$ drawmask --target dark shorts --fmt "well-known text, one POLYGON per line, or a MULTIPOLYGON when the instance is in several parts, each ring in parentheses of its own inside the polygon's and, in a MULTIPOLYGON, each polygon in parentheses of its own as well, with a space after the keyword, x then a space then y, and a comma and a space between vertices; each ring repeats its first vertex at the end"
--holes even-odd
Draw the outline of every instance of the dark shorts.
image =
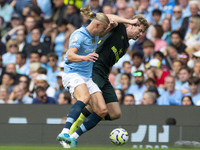
POLYGON ((102 92, 104 99, 107 105, 107 103, 115 102, 118 102, 117 95, 116 97, 115 91, 113 87, 107 78, 108 77, 103 78, 102 76, 97 73, 96 74, 93 70, 92 79, 94 82, 95 83, 96 83, 102 92))

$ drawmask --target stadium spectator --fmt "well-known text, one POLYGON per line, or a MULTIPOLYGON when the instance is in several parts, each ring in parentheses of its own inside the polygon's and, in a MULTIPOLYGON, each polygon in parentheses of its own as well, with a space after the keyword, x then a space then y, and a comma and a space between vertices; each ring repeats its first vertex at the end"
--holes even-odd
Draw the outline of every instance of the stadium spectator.
POLYGON ((91 9, 91 11, 95 13, 102 12, 102 7, 101 7, 99 2, 101 1, 98 0, 89 0, 89 5, 91 9))
POLYGON ((128 94, 124 96, 123 103, 122 104, 126 106, 129 105, 135 105, 135 100, 134 95, 130 94, 128 94))
POLYGON ((102 10, 103 13, 106 14, 113 14, 112 7, 111 5, 107 4, 105 5, 103 5, 102 10))
POLYGON ((188 64, 189 58, 189 54, 186 52, 181 52, 179 56, 179 60, 182 62, 183 66, 187 66, 188 64))
POLYGON ((58 59, 58 56, 54 53, 49 53, 48 56, 48 64, 49 66, 47 68, 47 82, 48 82, 50 86, 55 88, 57 85, 57 77, 56 79, 59 70, 58 69, 57 63, 58 59))
POLYGON ((186 33, 185 38, 185 42, 187 46, 187 47, 191 47, 196 45, 199 44, 200 40, 200 17, 191 17, 191 19, 189 23, 189 32, 186 33))
MULTIPOLYGON (((121 75, 124 73, 132 74, 131 73, 131 65, 130 61, 124 61, 122 67, 122 71, 123 73, 119 73, 116 75, 115 82, 115 86, 114 84, 115 87, 119 85, 120 83, 121 75)), ((134 79, 132 75, 131 78, 131 83, 134 83, 134 79)))
POLYGON ((165 40, 169 46, 170 43, 171 45, 171 36, 170 38, 171 32, 171 24, 170 19, 165 18, 164 20, 163 18, 162 25, 163 32, 164 32, 162 36, 162 40, 165 40))
POLYGON ((29 61, 31 63, 37 62, 40 63, 41 56, 40 53, 36 52, 32 51, 34 52, 30 52, 29 61))
POLYGON ((135 104, 137 105, 141 103, 142 99, 142 97, 146 89, 146 87, 144 83, 145 78, 144 77, 144 72, 142 70, 138 70, 134 72, 133 75, 135 79, 135 83, 132 88, 133 91, 132 91, 135 98, 135 104))
POLYGON ((130 94, 134 95, 133 90, 134 85, 132 84, 131 83, 131 74, 125 73, 124 72, 121 76, 120 85, 119 85, 116 87, 114 88, 124 90, 122 91, 126 94, 130 94))
POLYGON ((187 96, 191 96, 192 97, 192 101, 194 105, 198 105, 199 107, 200 103, 200 93, 198 93, 199 84, 200 82, 199 83, 199 78, 195 77, 192 77, 188 80, 189 84, 189 88, 190 92, 187 94, 185 95, 187 96))
POLYGON ((22 28, 18 29, 20 28, 17 29, 16 34, 16 39, 18 44, 19 50, 19 52, 22 52, 26 42, 26 31, 24 27, 22 25, 22 28))
POLYGON ((63 92, 59 94, 59 97, 57 101, 58 101, 58 104, 61 104, 59 105, 64 104, 71 104, 71 94, 68 92, 63 92))
POLYGON ((55 99, 58 100, 60 94, 68 91, 63 87, 62 81, 62 77, 64 73, 62 72, 64 71, 61 71, 57 73, 57 83, 55 95, 55 99))
POLYGON ((150 40, 148 40, 144 42, 143 45, 143 55, 144 53, 143 62, 146 64, 147 63, 152 59, 153 59, 154 50, 155 46, 153 42, 150 40))
POLYGON ((156 95, 154 93, 150 92, 145 92, 142 99, 141 104, 142 105, 154 105, 156 102, 156 95))
POLYGON ((0 88, 0 104, 8 104, 6 103, 11 104, 12 104, 12 101, 9 100, 9 93, 8 89, 5 85, 1 85, 0 88))
POLYGON ((178 74, 180 70, 182 67, 182 62, 179 60, 174 60, 172 63, 172 69, 170 73, 171 75, 175 77, 176 80, 178 80, 178 74))
POLYGON ((128 19, 133 19, 131 18, 135 15, 135 11, 133 7, 131 6, 127 7, 126 6, 125 13, 126 15, 124 16, 128 19))
POLYGON ((11 21, 12 14, 14 11, 14 9, 5 1, 7 0, 1 0, 0 3, 1 1, 0 5, 1 9, 0 10, 0 16, 2 16, 7 24, 8 23, 11 21))
POLYGON ((193 71, 194 71, 193 76, 198 78, 199 80, 200 78, 200 61, 198 60, 194 62, 194 66, 193 71))
POLYGON ((55 95, 55 89, 53 87, 49 86, 48 82, 47 81, 47 76, 43 74, 39 74, 39 76, 38 74, 36 78, 36 82, 35 86, 38 87, 42 87, 46 89, 46 92, 47 96, 52 97, 56 96, 55 95))
POLYGON ((42 87, 37 87, 36 92, 36 98, 34 98, 32 104, 56 104, 56 102, 54 98, 47 96, 46 91, 46 89, 42 87))
POLYGON ((60 22, 63 18, 65 18, 67 11, 66 10, 66 6, 64 5, 64 1, 62 0, 54 0, 53 2, 54 6, 53 4, 53 9, 52 14, 53 22, 56 23, 60 22))
POLYGON ((172 76, 170 75, 166 77, 165 80, 165 86, 166 90, 157 100, 157 104, 160 105, 181 105, 182 96, 183 96, 182 92, 179 92, 181 91, 175 89, 175 78, 172 76))
POLYGON ((179 5, 182 9, 183 14, 183 18, 187 17, 191 15, 190 8, 188 4, 188 0, 178 0, 179 4, 179 5))
POLYGON ((198 3, 198 1, 192 0, 189 2, 189 4, 191 15, 184 18, 180 29, 180 34, 181 32, 182 37, 186 37, 185 36, 188 31, 189 21, 190 23, 191 17, 196 17, 200 18, 200 15, 198 15, 199 8, 198 3))
POLYGON ((178 75, 178 79, 180 80, 177 80, 175 84, 175 88, 176 90, 180 90, 183 94, 185 94, 189 93, 189 85, 188 80, 191 76, 191 72, 189 68, 187 67, 183 67, 179 70, 178 75))
POLYGON ((25 17, 25 19, 24 23, 27 35, 26 36, 26 41, 27 43, 31 43, 32 41, 31 35, 31 31, 37 24, 36 23, 36 19, 35 21, 34 17, 30 16, 26 16, 28 17, 25 17))
POLYGON ((162 48, 168 45, 166 41, 162 40, 161 37, 163 36, 164 32, 161 25, 154 25, 151 31, 152 37, 154 40, 153 41, 155 45, 155 51, 160 51, 161 49, 162 48))
POLYGON ((19 78, 19 82, 18 85, 22 87, 26 96, 29 96, 30 94, 29 89, 29 85, 30 81, 29 77, 25 75, 21 75, 19 78))
POLYGON ((29 75, 29 66, 30 65, 26 64, 26 55, 24 53, 20 52, 18 52, 16 56, 16 72, 19 74, 29 75))
POLYGON ((73 5, 68 4, 66 7, 67 7, 66 10, 67 8, 66 20, 75 27, 78 28, 80 28, 82 24, 82 18, 79 12, 78 13, 78 9, 73 5))
POLYGON ((16 54, 18 51, 18 45, 16 40, 15 39, 11 39, 7 42, 6 47, 6 51, 7 51, 4 55, 3 53, 2 59, 3 57, 3 66, 5 66, 10 63, 16 63, 16 54))
POLYGON ((0 53, 0 86, 1 84, 2 76, 5 71, 5 67, 3 67, 2 59, 2 55, 0 53))
POLYGON ((178 53, 175 47, 171 46, 167 46, 166 48, 165 46, 166 55, 164 59, 165 61, 165 65, 171 70, 172 69, 172 65, 173 61, 178 59, 178 53))
POLYGON ((186 48, 186 46, 183 42, 183 40, 180 32, 178 31, 172 31, 171 34, 171 45, 175 47, 179 54, 182 52, 184 52, 186 48))
POLYGON ((151 78, 147 78, 149 79, 145 80, 145 84, 146 88, 145 92, 149 91, 150 92, 156 93, 157 99, 161 94, 162 96, 162 94, 165 90, 162 88, 160 88, 156 86, 156 82, 155 79, 151 78))
POLYGON ((13 89, 14 83, 14 79, 15 81, 14 75, 11 73, 9 73, 5 72, 2 77, 2 85, 6 86, 8 89, 9 93, 11 93, 13 89))
POLYGON ((154 79, 156 80, 156 85, 161 88, 164 88, 164 83, 165 77, 169 75, 169 73, 165 71, 164 72, 161 68, 161 62, 157 59, 152 59, 150 62, 151 71, 152 71, 154 75, 154 79))
POLYGON ((115 91, 117 98, 119 102, 119 104, 122 104, 124 97, 124 91, 120 89, 115 89, 115 91))
POLYGON ((25 92, 22 86, 18 85, 17 85, 13 87, 13 91, 11 93, 9 97, 9 100, 12 100, 14 104, 32 104, 33 99, 25 95, 25 92))
POLYGON ((143 54, 139 52, 134 52, 136 53, 133 53, 131 58, 132 60, 133 65, 131 69, 131 73, 133 73, 138 70, 140 70, 144 71, 145 69, 143 61, 143 54))
POLYGON ((51 10, 52 7, 52 3, 51 0, 41 0, 43 1, 39 0, 36 0, 36 5, 40 7, 42 12, 45 18, 46 17, 50 17, 52 12, 52 8, 51 10))
POLYGON ((47 55, 49 52, 49 47, 46 43, 42 43, 41 44, 40 39, 42 32, 41 34, 41 29, 37 27, 36 27, 31 30, 31 34, 32 42, 29 44, 25 44, 23 51, 23 53, 24 53, 29 57, 31 52, 38 52, 41 56, 41 57, 40 61, 45 64, 47 61, 47 55))
POLYGON ((182 105, 185 106, 189 106, 194 105, 192 99, 192 97, 190 96, 183 96, 182 101, 182 105))
POLYGON ((182 13, 182 9, 181 6, 175 6, 173 9, 173 14, 171 22, 172 31, 177 30, 179 30, 183 21, 182 13))
POLYGON ((16 65, 13 63, 9 63, 6 67, 5 72, 13 74, 15 78, 14 84, 17 84, 20 76, 21 75, 17 73, 16 70, 16 65))

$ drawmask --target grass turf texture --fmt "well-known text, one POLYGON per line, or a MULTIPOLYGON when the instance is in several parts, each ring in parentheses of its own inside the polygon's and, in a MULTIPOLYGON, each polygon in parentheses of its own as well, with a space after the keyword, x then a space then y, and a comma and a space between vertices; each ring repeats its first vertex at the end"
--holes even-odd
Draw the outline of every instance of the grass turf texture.
MULTIPOLYGON (((0 146, 0 150, 62 150, 64 149, 60 146, 57 147, 53 146, 49 147, 44 146, 38 147, 40 146, 0 146)), ((116 146, 112 146, 114 147, 81 147, 73 148, 73 150, 146 150, 144 149, 134 149, 130 147, 116 146)), ((190 148, 170 148, 167 150, 196 150, 198 149, 190 148)))

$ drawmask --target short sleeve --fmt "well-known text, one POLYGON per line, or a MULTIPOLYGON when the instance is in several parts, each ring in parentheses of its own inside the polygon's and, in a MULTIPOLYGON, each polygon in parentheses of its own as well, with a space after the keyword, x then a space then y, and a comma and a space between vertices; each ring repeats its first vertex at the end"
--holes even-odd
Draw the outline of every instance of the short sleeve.
POLYGON ((70 38, 69 44, 69 48, 75 48, 79 49, 81 45, 81 42, 82 44, 84 37, 83 39, 83 35, 79 32, 77 32, 73 34, 72 35, 70 38))

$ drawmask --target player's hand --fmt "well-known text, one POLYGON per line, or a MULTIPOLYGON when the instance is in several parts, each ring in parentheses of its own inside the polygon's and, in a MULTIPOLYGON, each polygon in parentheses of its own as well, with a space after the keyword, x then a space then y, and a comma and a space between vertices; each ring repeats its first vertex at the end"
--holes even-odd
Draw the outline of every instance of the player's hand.
POLYGON ((110 29, 111 27, 112 29, 118 26, 118 22, 112 19, 110 21, 109 27, 110 25, 110 29))
POLYGON ((83 57, 83 60, 86 61, 90 61, 95 62, 99 56, 97 53, 93 52, 94 53, 91 53, 83 57))
POLYGON ((135 19, 131 20, 130 19, 129 24, 136 26, 140 26, 140 23, 138 19, 137 18, 135 19))

